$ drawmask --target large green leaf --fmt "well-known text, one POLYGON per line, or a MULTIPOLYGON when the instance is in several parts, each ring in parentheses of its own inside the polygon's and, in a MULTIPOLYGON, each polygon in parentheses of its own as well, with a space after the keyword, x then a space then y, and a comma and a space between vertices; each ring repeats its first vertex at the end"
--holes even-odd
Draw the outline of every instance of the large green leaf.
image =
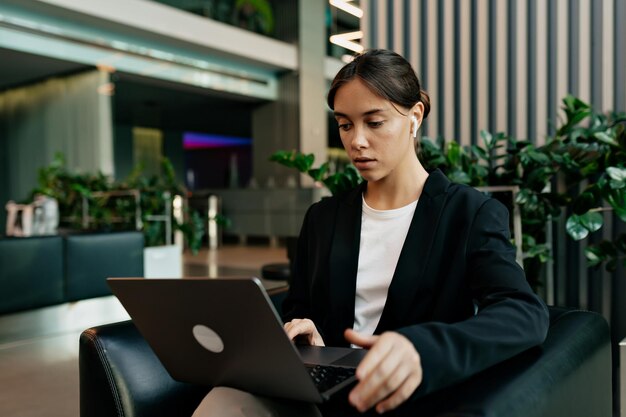
POLYGON ((591 232, 594 232, 598 230, 603 226, 604 222, 604 218, 600 213, 596 212, 588 212, 580 216, 579 217, 582 225, 591 232))
POLYGON ((314 162, 314 154, 307 154, 297 153, 294 162, 295 167, 301 172, 304 173, 308 172, 311 168, 314 162))
POLYGON ((608 167, 606 170, 607 173, 613 180, 621 182, 626 182, 626 168, 616 167, 608 167))
POLYGON ((575 240, 581 240, 585 238, 589 235, 589 231, 582 223, 579 215, 574 215, 569 217, 566 223, 566 230, 569 235, 575 240))
POLYGON ((612 146, 619 146, 619 145, 614 136, 604 131, 602 132, 598 132, 594 134, 594 137, 604 143, 608 144, 612 146))

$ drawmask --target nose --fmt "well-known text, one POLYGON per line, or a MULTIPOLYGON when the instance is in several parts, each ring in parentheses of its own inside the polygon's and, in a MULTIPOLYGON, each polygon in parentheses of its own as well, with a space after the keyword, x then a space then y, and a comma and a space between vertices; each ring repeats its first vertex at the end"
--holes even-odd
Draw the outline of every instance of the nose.
POLYGON ((368 142, 366 138, 364 129, 355 125, 355 126, 352 133, 353 133, 351 140, 351 146, 355 149, 362 149, 367 147, 368 146, 368 142))

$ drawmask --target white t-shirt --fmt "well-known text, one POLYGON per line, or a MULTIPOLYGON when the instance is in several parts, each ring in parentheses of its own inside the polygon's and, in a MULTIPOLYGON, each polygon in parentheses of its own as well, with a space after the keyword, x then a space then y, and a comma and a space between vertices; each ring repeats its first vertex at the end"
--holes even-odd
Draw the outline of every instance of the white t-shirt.
POLYGON ((379 323, 386 300, 388 291, 417 204, 417 200, 404 207, 390 210, 377 210, 368 206, 363 197, 361 232, 356 286, 354 330, 371 336, 379 323))

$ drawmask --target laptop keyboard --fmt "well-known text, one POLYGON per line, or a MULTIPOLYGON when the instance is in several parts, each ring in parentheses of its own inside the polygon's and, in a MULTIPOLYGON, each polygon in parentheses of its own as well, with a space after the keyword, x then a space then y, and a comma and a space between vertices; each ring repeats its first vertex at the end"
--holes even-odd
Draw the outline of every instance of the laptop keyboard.
POLYGON ((323 393, 339 384, 349 378, 355 375, 356 368, 349 368, 334 366, 317 365, 309 367, 308 368, 309 373, 320 393, 323 393))

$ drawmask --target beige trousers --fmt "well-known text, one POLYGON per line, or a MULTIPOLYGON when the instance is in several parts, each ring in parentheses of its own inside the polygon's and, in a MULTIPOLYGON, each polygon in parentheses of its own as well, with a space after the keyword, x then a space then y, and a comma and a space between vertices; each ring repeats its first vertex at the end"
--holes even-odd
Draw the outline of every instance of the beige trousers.
POLYGON ((192 417, 311 417, 323 417, 318 408, 313 404, 309 403, 258 396, 237 389, 225 387, 215 387, 208 393, 195 411, 192 417))

